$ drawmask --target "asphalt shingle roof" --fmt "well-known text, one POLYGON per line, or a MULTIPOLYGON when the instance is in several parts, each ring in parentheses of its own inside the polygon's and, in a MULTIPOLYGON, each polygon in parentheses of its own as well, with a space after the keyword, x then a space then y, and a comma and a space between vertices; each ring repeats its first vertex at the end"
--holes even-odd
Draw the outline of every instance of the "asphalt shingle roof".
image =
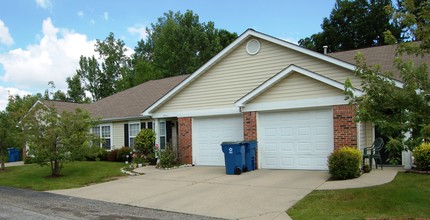
MULTIPOLYGON (((393 73, 393 78, 397 80, 401 81, 400 75, 394 64, 394 60, 396 56, 396 51, 397 45, 385 45, 387 46, 382 46, 366 48, 346 51, 340 52, 331 53, 327 54, 327 55, 349 63, 355 65, 356 65, 355 57, 359 51, 365 58, 367 63, 372 66, 378 64, 381 66, 381 71, 389 71, 393 73)), ((412 60, 415 64, 419 64, 426 63, 428 68, 430 68, 430 54, 423 57, 419 56, 411 55, 406 55, 406 54, 401 57, 405 60, 412 60)))
POLYGON ((58 112, 68 111, 72 111, 77 108, 85 109, 92 113, 92 117, 99 117, 105 120, 127 118, 140 117, 143 111, 167 93, 186 78, 189 76, 187 75, 183 75, 179 76, 171 77, 158 80, 152 80, 141 84, 123 91, 89 104, 82 104, 59 101, 42 100, 42 102, 49 107, 53 107, 57 109, 58 112))

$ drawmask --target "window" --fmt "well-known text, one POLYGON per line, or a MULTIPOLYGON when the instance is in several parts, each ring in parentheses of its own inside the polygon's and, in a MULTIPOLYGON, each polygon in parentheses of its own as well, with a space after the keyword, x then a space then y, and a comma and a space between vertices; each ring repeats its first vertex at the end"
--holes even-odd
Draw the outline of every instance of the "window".
POLYGON ((134 140, 137 135, 140 131, 140 123, 130 123, 129 126, 129 143, 130 147, 134 147, 134 140))
POLYGON ((164 121, 160 121, 159 124, 160 127, 159 128, 160 144, 160 149, 163 150, 166 148, 166 122, 164 121))
POLYGON ((98 145, 103 148, 109 150, 111 149, 111 142, 112 144, 111 137, 111 126, 109 125, 101 125, 99 126, 93 127, 91 131, 95 136, 100 137, 101 142, 95 144, 98 145))

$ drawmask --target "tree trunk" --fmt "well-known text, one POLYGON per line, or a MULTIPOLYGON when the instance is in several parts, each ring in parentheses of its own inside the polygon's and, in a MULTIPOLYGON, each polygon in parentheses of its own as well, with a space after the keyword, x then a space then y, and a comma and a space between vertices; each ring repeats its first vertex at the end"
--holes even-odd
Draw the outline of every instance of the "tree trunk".
POLYGON ((56 161, 51 161, 51 176, 54 177, 58 177, 60 176, 61 168, 61 162, 58 160, 54 160, 56 161))

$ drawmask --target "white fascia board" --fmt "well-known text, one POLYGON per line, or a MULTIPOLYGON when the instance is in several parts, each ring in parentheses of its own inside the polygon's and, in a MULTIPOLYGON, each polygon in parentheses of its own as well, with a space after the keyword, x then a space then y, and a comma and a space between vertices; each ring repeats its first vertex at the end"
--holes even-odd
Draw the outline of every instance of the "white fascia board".
MULTIPOLYGON (((311 78, 339 89, 344 91, 344 84, 315 73, 295 65, 291 65, 274 76, 243 97, 237 101, 235 105, 239 107, 243 107, 250 101, 274 85, 278 82, 286 77, 291 74, 295 72, 311 78)), ((355 95, 361 95, 361 92, 357 90, 354 90, 355 95)))
POLYGON ((29 113, 39 104, 43 105, 41 106, 49 107, 47 106, 42 102, 38 99, 30 108, 20 120, 19 119, 18 125, 20 125, 21 124, 23 119, 26 118, 29 113))
POLYGON ((259 111, 283 110, 294 109, 306 108, 315 107, 320 107, 338 105, 344 105, 349 103, 345 100, 345 96, 333 96, 335 97, 316 98, 300 100, 296 100, 276 102, 260 103, 255 103, 247 104, 242 110, 242 112, 259 111))
POLYGON ((215 56, 212 58, 183 81, 169 92, 148 108, 141 114, 144 116, 152 116, 152 114, 151 113, 166 101, 168 100, 188 85, 192 82, 202 74, 208 69, 214 65, 231 51, 234 49, 245 39, 254 31, 249 29, 241 35, 234 41, 215 56))
POLYGON ((131 116, 129 117, 125 117, 109 118, 101 118, 100 121, 107 121, 105 122, 109 121, 113 122, 118 121, 126 121, 139 120, 150 119, 150 117, 148 116, 131 116))
POLYGON ((322 60, 326 61, 333 64, 337 65, 350 70, 355 70, 356 66, 341 60, 331 57, 327 55, 316 52, 311 50, 292 43, 264 34, 259 32, 253 31, 252 34, 253 36, 258 37, 265 40, 285 47, 302 53, 316 58, 322 60))
POLYGON ((250 36, 253 36, 285 47, 308 55, 317 58, 334 64, 345 68, 351 70, 355 70, 356 66, 348 63, 331 57, 302 47, 297 45, 256 31, 251 29, 248 29, 234 41, 202 66, 177 86, 144 111, 141 115, 147 116, 151 116, 151 113, 168 100, 192 82, 208 69, 214 65, 224 57, 228 54, 246 39, 250 36))
POLYGON ((230 115, 235 114, 239 114, 241 113, 240 108, 236 107, 231 107, 229 108, 210 109, 202 110, 185 111, 181 112, 171 112, 157 113, 152 115, 152 118, 164 118, 179 117, 177 118, 184 117, 198 117, 211 116, 230 115))

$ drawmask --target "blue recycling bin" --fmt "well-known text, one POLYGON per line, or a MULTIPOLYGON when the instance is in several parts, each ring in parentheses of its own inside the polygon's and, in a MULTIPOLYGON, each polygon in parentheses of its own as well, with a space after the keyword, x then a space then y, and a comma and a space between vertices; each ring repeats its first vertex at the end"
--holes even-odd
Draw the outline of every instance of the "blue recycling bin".
POLYGON ((257 141, 243 141, 243 143, 245 147, 245 164, 247 171, 252 171, 256 169, 256 157, 257 145, 257 141))
POLYGON ((225 160, 226 174, 234 175, 232 174, 240 175, 241 173, 246 171, 245 160, 245 147, 243 143, 241 142, 223 142, 221 145, 225 160))
POLYGON ((19 151, 17 149, 13 148, 8 148, 7 151, 8 149, 8 154, 9 162, 14 162, 19 161, 19 151))

